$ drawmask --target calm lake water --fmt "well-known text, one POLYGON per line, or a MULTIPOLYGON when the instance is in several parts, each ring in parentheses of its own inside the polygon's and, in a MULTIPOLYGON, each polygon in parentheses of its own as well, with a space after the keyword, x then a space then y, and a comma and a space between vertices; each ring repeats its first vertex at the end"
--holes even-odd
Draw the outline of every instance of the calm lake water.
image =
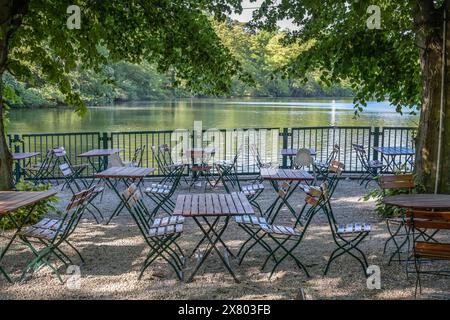
POLYGON ((416 126, 418 122, 418 116, 406 115, 400 115, 386 102, 381 103, 371 102, 359 118, 354 118, 352 99, 264 99, 191 99, 176 101, 148 102, 139 102, 108 106, 90 107, 87 115, 81 118, 69 109, 15 109, 10 112, 9 133, 38 133, 61 132, 98 131, 104 132, 121 131, 167 130, 192 128, 194 121, 203 121, 203 128, 254 128, 318 126, 416 126))

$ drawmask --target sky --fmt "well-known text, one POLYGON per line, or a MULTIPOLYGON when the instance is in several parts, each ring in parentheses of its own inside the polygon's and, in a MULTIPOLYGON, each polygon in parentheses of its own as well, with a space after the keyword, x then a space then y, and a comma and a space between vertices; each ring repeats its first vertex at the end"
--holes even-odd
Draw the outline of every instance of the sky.
MULTIPOLYGON (((254 2, 250 2, 250 0, 244 0, 242 1, 243 13, 240 15, 233 14, 229 17, 240 22, 247 22, 251 20, 253 11, 260 6, 263 1, 262 0, 258 0, 254 2)), ((291 29, 289 30, 295 29, 295 26, 290 21, 286 20, 284 21, 280 21, 278 24, 280 28, 285 29, 291 29)))

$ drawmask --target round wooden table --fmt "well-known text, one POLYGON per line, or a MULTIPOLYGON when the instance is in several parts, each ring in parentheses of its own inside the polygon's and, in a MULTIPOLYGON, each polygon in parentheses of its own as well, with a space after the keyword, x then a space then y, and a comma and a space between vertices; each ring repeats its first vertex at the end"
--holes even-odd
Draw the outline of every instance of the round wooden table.
POLYGON ((400 207, 405 208, 415 209, 440 210, 450 210, 450 194, 401 194, 403 195, 388 196, 383 199, 383 203, 388 205, 400 207))

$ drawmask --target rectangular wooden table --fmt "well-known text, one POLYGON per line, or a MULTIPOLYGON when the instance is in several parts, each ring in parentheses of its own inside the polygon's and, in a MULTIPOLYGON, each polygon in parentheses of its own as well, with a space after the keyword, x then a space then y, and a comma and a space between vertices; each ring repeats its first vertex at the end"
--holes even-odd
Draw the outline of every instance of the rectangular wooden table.
POLYGON ((121 193, 117 189, 117 182, 122 181, 128 188, 133 182, 139 188, 144 178, 157 169, 153 168, 131 167, 111 167, 104 171, 94 174, 95 178, 101 179, 105 180, 107 185, 115 192, 120 202, 109 219, 106 224, 109 224, 113 218, 119 214, 125 205, 122 200, 121 193))
POLYGON ((108 157, 115 154, 119 153, 123 151, 122 149, 114 148, 112 149, 94 149, 84 153, 78 155, 78 157, 82 158, 86 158, 93 169, 95 173, 99 172, 107 167, 108 161, 108 157), (99 158, 99 163, 98 167, 95 165, 94 158, 99 158))
POLYGON ((411 160, 415 153, 415 149, 411 148, 403 147, 391 147, 372 147, 372 149, 380 153, 386 164, 386 167, 384 171, 389 171, 393 172, 398 171, 402 171, 402 166, 411 160), (397 158, 401 158, 403 156, 405 161, 397 161, 397 158))
POLYGON ((226 268, 236 282, 239 282, 232 269, 226 256, 226 252, 232 254, 221 238, 227 227, 231 217, 241 215, 251 215, 255 213, 251 205, 246 197, 243 193, 221 194, 209 194, 197 194, 179 195, 177 199, 174 214, 192 218, 201 230, 204 236, 193 250, 192 255, 196 252, 205 241, 209 244, 202 255, 188 281, 192 281, 201 266, 212 251, 215 251, 226 268), (224 254, 216 247, 220 242, 224 248, 224 254))
POLYGON ((15 182, 17 183, 21 178, 25 169, 22 169, 30 165, 31 159, 41 154, 40 152, 20 152, 18 153, 12 153, 12 158, 15 162, 16 160, 15 167, 15 182), (27 161, 25 163, 25 160, 29 160, 27 161))
MULTIPOLYGON (((57 194, 56 190, 48 190, 50 191, 36 192, 28 192, 6 191, 0 191, 0 219, 7 218, 11 221, 16 228, 16 231, 4 249, 0 253, 0 263, 21 230, 23 226, 27 224, 36 204, 57 194), (31 206, 23 221, 20 225, 11 213, 19 209, 27 206, 31 206)), ((0 265, 0 273, 4 275, 9 282, 12 282, 5 270, 0 265)))
POLYGON ((301 182, 309 181, 313 181, 315 177, 303 170, 274 168, 261 168, 261 178, 270 182, 274 190, 277 194, 277 198, 275 200, 264 213, 267 220, 272 224, 281 210, 285 205, 295 218, 297 218, 295 211, 288 201, 292 194, 298 187, 301 182))

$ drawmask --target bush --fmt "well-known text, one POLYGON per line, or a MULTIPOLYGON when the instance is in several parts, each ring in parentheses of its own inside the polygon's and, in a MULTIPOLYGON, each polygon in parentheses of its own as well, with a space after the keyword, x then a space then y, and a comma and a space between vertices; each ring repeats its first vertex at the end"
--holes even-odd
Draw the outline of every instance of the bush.
MULTIPOLYGON (((38 222, 39 220, 51 210, 55 210, 54 203, 58 202, 57 201, 57 197, 55 196, 46 200, 39 202, 35 207, 29 218, 28 223, 31 224, 38 222)), ((20 181, 16 186, 16 191, 45 191, 51 189, 52 185, 50 184, 42 184, 36 185, 32 183, 28 182, 20 181)), ((31 208, 30 206, 24 207, 18 210, 13 213, 11 213, 18 224, 21 225, 24 223, 27 216, 31 208)), ((0 229, 12 229, 16 227, 6 216, 0 220, 0 229)))

